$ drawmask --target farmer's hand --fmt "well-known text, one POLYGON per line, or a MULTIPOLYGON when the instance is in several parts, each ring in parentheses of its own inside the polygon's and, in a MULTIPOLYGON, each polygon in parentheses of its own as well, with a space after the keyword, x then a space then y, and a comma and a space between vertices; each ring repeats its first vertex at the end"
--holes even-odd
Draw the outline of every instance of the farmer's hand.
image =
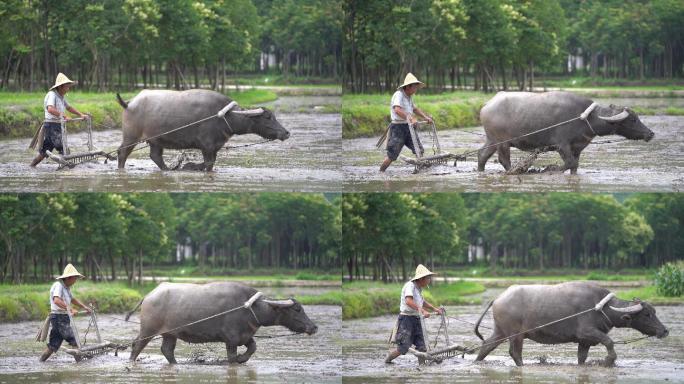
POLYGON ((78 313, 78 311, 76 309, 72 308, 71 307, 71 312, 72 316, 76 316, 78 313))
POLYGON ((433 122, 433 118, 431 116, 427 115, 425 115, 425 118, 428 123, 428 124, 432 124, 433 122))
POLYGON ((62 117, 64 121, 65 119, 65 121, 69 120, 69 118, 65 113, 62 117))
POLYGON ((425 310, 426 309, 421 309, 421 311, 423 315, 425 318, 429 318, 430 316, 430 315, 429 311, 425 310))
POLYGON ((436 313, 440 315, 443 315, 444 313, 444 308, 440 307, 441 308, 436 308, 436 313))
POLYGON ((409 124, 413 125, 414 124, 418 121, 417 120, 414 115, 408 115, 408 120, 409 124))

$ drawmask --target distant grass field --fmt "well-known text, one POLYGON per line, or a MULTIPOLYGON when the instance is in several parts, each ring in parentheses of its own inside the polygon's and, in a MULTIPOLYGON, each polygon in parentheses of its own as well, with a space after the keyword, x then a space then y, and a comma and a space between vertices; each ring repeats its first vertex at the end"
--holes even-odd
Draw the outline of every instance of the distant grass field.
MULTIPOLYGON (((0 92, 0 137, 31 137, 43 120, 43 100, 46 92, 0 92)), ((81 112, 90 113, 93 117, 93 129, 102 130, 121 126, 121 108, 118 104, 114 92, 96 93, 74 91, 67 94, 67 101, 81 112)), ((274 100, 278 97, 276 93, 268 90, 253 89, 239 92, 230 91, 226 94, 244 106, 249 106, 274 100)), ((71 132, 85 129, 85 124, 77 123, 68 128, 71 132)), ((137 94, 137 92, 125 92, 121 94, 124 100, 129 100, 137 94)))
MULTIPOLYGON (((377 282, 354 282, 343 284, 342 292, 334 292, 336 297, 339 297, 343 307, 343 319, 351 319, 369 317, 395 313, 399 312, 399 300, 403 284, 385 284, 377 282)), ((445 284, 435 284, 422 291, 424 296, 432 305, 448 305, 471 304, 479 303, 479 297, 467 297, 484 291, 486 287, 477 283, 460 281, 455 283, 445 284)))

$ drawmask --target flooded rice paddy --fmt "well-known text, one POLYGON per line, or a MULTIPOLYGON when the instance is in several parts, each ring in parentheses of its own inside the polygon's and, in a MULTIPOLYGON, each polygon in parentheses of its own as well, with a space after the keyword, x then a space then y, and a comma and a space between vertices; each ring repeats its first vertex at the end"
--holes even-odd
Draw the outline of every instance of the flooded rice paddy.
MULTIPOLYGON (((387 338, 396 320, 396 315, 349 321, 343 321, 342 330, 343 375, 345 383, 492 383, 663 383, 684 382, 684 306, 657 307, 658 318, 670 329, 670 335, 663 339, 650 338, 630 344, 614 346, 618 357, 615 368, 600 367, 597 363, 605 357, 606 351, 603 346, 591 347, 589 354, 588 365, 577 366, 577 344, 542 345, 526 339, 523 349, 524 367, 516 367, 508 352, 508 343, 503 343, 482 362, 474 362, 476 355, 466 355, 464 359, 458 357, 445 360, 442 364, 419 366, 415 357, 411 355, 401 356, 392 364, 385 364, 384 359, 388 350, 387 338)), ((482 310, 481 306, 447 306, 447 315, 457 319, 450 319, 448 325, 450 342, 470 347, 480 345, 479 341, 473 333, 471 324, 476 322, 482 310)), ((632 339, 642 335, 633 329, 613 329, 608 335, 615 341, 632 339)), ((434 317, 427 320, 427 327, 433 344, 440 321, 434 317)), ((481 324, 491 327, 492 321, 491 310, 481 324)), ((492 331, 481 326, 480 331, 486 338, 492 331)), ((439 348, 445 345, 443 335, 439 340, 439 348)))
MULTIPOLYGON (((150 158, 148 148, 133 152, 124 170, 118 170, 115 162, 100 162, 82 164, 72 169, 57 170, 57 164, 46 159, 35 170, 28 166, 36 152, 26 149, 31 138, 2 140, 2 150, 0 154, 0 191, 7 192, 99 191, 108 192, 167 191, 237 192, 242 191, 309 191, 316 192, 339 191, 341 176, 338 166, 341 149, 341 119, 338 110, 342 99, 338 96, 286 96, 265 105, 274 110, 279 121, 292 134, 287 141, 275 141, 247 147, 223 149, 219 152, 214 172, 180 171, 160 171, 150 158)), ((93 131, 93 141, 96 148, 108 151, 115 150, 121 143, 121 130, 93 131)), ((86 133, 69 134, 69 141, 73 153, 86 151, 86 133)), ((248 134, 233 137, 227 142, 227 146, 238 146, 264 141, 260 136, 248 134)), ((167 150, 164 155, 166 164, 171 166, 178 162, 180 151, 167 150)), ((191 162, 202 162, 200 151, 187 151, 191 162)))
MULTIPOLYGON (((384 174, 377 171, 386 153, 374 147, 378 137, 343 140, 343 155, 344 191, 409 191, 416 192, 439 191, 472 192, 502 192, 506 191, 527 192, 552 191, 585 192, 658 192, 681 191, 684 184, 684 116, 642 116, 642 122, 656 133, 655 138, 649 142, 639 141, 623 141, 601 144, 590 144, 582 153, 577 175, 553 173, 531 173, 520 175, 505 175, 503 167, 496 162, 496 155, 492 156, 483 173, 477 172, 477 154, 469 155, 465 161, 459 161, 455 168, 452 163, 436 166, 412 175, 414 167, 399 160, 393 163, 384 174)), ((480 148, 485 141, 483 127, 439 131, 439 139, 443 150, 452 153, 462 153, 480 148)), ((552 164, 562 164, 560 157, 555 151, 539 155, 532 168, 540 169, 552 164)), ((514 148, 510 151, 512 164, 528 155, 514 148)), ((623 139, 617 135, 595 138, 596 143, 623 139)), ((430 146, 429 139, 424 135, 423 142, 428 154, 430 146)), ((406 147, 401 153, 407 156, 412 155, 406 147)))
MULTIPOLYGON (((257 350, 246 364, 227 364, 225 345, 220 343, 189 344, 179 340, 176 349, 177 365, 169 365, 160 350, 161 340, 154 340, 145 348, 136 362, 128 361, 130 349, 120 352, 118 357, 111 353, 76 363, 72 357, 60 351, 44 363, 38 363, 38 357, 46 345, 33 341, 40 322, 26 322, 0 325, 0 383, 115 383, 161 382, 166 383, 248 383, 258 382, 338 383, 342 380, 340 375, 341 355, 338 340, 341 324, 341 308, 337 306, 305 306, 306 314, 319 326, 319 332, 310 336, 304 335, 270 338, 256 338, 257 350)), ((122 321, 124 314, 113 315, 101 314, 98 319, 103 339, 116 342, 131 341, 137 334, 139 325, 133 322, 138 320, 138 315, 133 315, 131 323, 122 321)), ((290 333, 285 327, 261 327, 256 336, 277 336, 290 333)), ((77 320, 77 326, 82 335, 88 324, 88 320, 80 316, 77 320)), ((92 332, 88 338, 95 340, 92 332)), ((244 347, 240 347, 239 352, 244 351, 244 347)))

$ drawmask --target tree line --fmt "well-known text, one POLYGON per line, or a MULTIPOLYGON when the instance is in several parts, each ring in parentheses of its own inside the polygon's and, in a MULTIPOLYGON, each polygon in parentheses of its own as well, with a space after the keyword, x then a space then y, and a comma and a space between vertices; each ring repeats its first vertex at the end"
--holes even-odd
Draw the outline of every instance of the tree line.
POLYGON ((345 194, 342 199, 343 223, 342 258, 344 262, 344 275, 351 280, 369 277, 376 280, 406 280, 419 262, 437 268, 480 264, 493 268, 511 268, 542 270, 548 268, 610 269, 659 266, 666 262, 681 259, 684 248, 684 197, 679 194, 634 194, 621 201, 614 195, 563 193, 535 194, 498 193, 494 194, 440 194, 371 193, 367 194, 345 194))
POLYGON ((245 194, 179 194, 157 193, 117 194, 94 193, 51 194, 0 194, 0 281, 17 283, 47 279, 59 273, 68 262, 77 264, 83 274, 94 280, 107 278, 116 279, 118 272, 123 270, 129 283, 142 276, 143 266, 168 265, 190 263, 218 271, 224 269, 250 270, 254 268, 289 269, 312 268, 330 270, 338 267, 341 215, 338 198, 316 194, 279 193, 245 194))
POLYGON ((435 89, 447 87, 491 91, 497 89, 532 88, 537 74, 566 74, 578 70, 575 59, 568 69, 568 55, 581 58, 587 65, 578 73, 595 77, 622 79, 671 78, 684 76, 684 4, 681 0, 582 0, 377 0, 373 1, 345 0, 344 5, 345 18, 344 37, 344 88, 352 92, 381 92, 395 88, 407 72, 412 72, 435 89))
POLYGON ((163 85, 179 89, 204 86, 224 90, 229 77, 241 72, 271 71, 282 75, 337 77, 341 66, 337 58, 341 53, 341 21, 339 17, 339 4, 333 0, 285 0, 276 2, 265 0, 217 0, 203 1, 183 0, 165 1, 157 0, 37 1, 10 0, 0 2, 0 59, 0 88, 31 91, 51 86, 57 73, 64 72, 86 89, 105 90, 163 85), (261 53, 272 55, 276 65, 262 68, 261 53))

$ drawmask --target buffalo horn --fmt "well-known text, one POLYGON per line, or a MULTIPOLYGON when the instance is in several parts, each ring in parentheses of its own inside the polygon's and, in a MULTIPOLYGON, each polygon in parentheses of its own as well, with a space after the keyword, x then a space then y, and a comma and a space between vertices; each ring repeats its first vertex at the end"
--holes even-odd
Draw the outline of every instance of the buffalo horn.
POLYGON ((614 306, 609 306, 610 308, 611 309, 618 312, 631 314, 632 313, 636 313, 642 310, 643 308, 641 304, 640 303, 638 304, 622 308, 612 307, 614 306))
POLYGON ((613 116, 605 117, 599 116, 599 118, 605 121, 610 122, 620 122, 627 118, 629 116, 629 112, 627 110, 623 110, 623 111, 613 116))
POLYGON ((232 113, 244 115, 249 116, 256 116, 264 113, 264 112, 263 108, 256 108, 258 109, 253 109, 236 111, 232 111, 232 113))
POLYGON ((276 300, 262 299, 262 301, 270 305, 278 307, 289 307, 294 305, 295 303, 292 299, 282 300, 276 300))

